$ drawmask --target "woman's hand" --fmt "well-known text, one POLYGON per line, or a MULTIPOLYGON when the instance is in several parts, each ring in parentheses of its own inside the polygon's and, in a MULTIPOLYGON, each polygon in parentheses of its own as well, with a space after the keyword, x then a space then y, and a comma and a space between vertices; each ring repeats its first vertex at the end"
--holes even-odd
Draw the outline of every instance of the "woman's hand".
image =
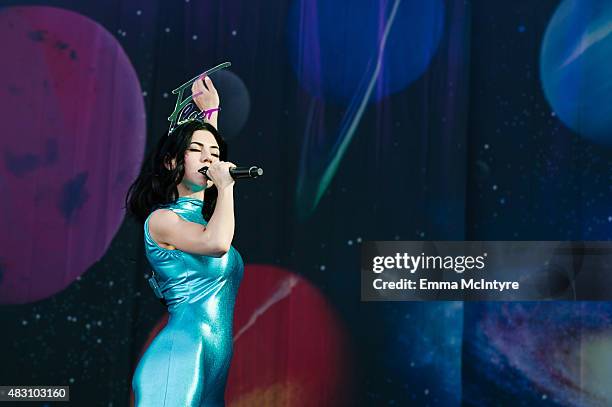
POLYGON ((214 110, 219 108, 220 99, 218 93, 211 80, 208 76, 202 77, 195 80, 192 85, 192 97, 194 102, 201 112, 202 117, 210 123, 217 129, 217 120, 218 110, 214 110))
POLYGON ((229 172, 229 168, 236 167, 236 165, 230 162, 224 161, 218 161, 211 164, 206 172, 206 177, 212 181, 219 191, 229 186, 233 185, 235 181, 229 172))

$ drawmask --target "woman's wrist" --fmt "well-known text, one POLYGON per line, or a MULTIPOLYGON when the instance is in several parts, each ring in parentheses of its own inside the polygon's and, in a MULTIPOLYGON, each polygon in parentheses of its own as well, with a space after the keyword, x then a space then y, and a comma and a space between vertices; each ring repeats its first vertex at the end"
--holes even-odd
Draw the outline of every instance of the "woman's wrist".
POLYGON ((202 115, 203 119, 210 121, 213 117, 214 114, 216 116, 221 109, 220 107, 213 107, 213 108, 202 110, 200 114, 202 115))
POLYGON ((235 184, 235 182, 230 183, 232 184, 225 185, 219 188, 217 186, 218 194, 228 193, 232 193, 233 192, 233 188, 235 184))
POLYGON ((220 107, 216 108, 212 108, 201 112, 201 116, 203 120, 204 121, 210 124, 216 129, 218 129, 218 114, 221 109, 220 107))

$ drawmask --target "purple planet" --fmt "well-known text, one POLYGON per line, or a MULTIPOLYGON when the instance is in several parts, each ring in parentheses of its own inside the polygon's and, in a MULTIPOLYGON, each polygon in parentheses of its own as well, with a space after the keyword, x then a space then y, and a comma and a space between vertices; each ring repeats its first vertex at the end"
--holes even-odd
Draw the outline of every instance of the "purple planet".
POLYGON ((33 302, 52 296, 65 288, 103 256, 123 220, 123 199, 129 185, 138 173, 143 157, 146 138, 144 105, 137 75, 122 47, 111 34, 95 21, 71 11, 48 7, 8 7, 0 10, 0 42, 4 57, 0 70, 0 110, 2 115, 0 189, 2 193, 0 217, 0 303, 16 304, 33 302))

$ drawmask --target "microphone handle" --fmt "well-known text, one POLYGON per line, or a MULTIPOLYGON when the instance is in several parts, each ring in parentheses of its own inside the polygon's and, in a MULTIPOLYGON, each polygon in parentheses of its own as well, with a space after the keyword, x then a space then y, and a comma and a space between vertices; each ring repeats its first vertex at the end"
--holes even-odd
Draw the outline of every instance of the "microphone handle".
MULTIPOLYGON (((235 179, 252 178, 256 178, 263 175, 263 169, 256 166, 249 167, 234 167, 229 169, 230 175, 235 179)), ((208 170, 208 167, 204 167, 197 171, 206 175, 206 171, 208 170)))

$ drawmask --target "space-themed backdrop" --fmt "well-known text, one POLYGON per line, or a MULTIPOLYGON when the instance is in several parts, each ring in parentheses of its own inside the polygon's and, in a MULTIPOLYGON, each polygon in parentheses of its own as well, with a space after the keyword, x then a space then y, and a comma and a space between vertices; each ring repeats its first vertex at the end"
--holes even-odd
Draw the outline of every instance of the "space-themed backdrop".
POLYGON ((372 240, 610 240, 612 228, 612 2, 593 0, 283 0, 184 0, 58 1, 2 1, 0 11, 0 146, 0 385, 70 385, 71 406, 126 406, 133 402, 130 381, 140 356, 168 317, 146 282, 151 270, 144 255, 142 225, 125 216, 124 195, 141 168, 145 156, 165 131, 176 100, 171 90, 208 68, 229 60, 232 66, 211 76, 221 96, 220 131, 229 143, 229 160, 239 165, 260 165, 266 173, 257 180, 236 182, 236 248, 245 260, 245 274, 238 295, 234 325, 234 355, 226 395, 228 406, 534 406, 612 406, 612 304, 601 302, 464 303, 460 302, 360 302, 360 244, 372 240))

